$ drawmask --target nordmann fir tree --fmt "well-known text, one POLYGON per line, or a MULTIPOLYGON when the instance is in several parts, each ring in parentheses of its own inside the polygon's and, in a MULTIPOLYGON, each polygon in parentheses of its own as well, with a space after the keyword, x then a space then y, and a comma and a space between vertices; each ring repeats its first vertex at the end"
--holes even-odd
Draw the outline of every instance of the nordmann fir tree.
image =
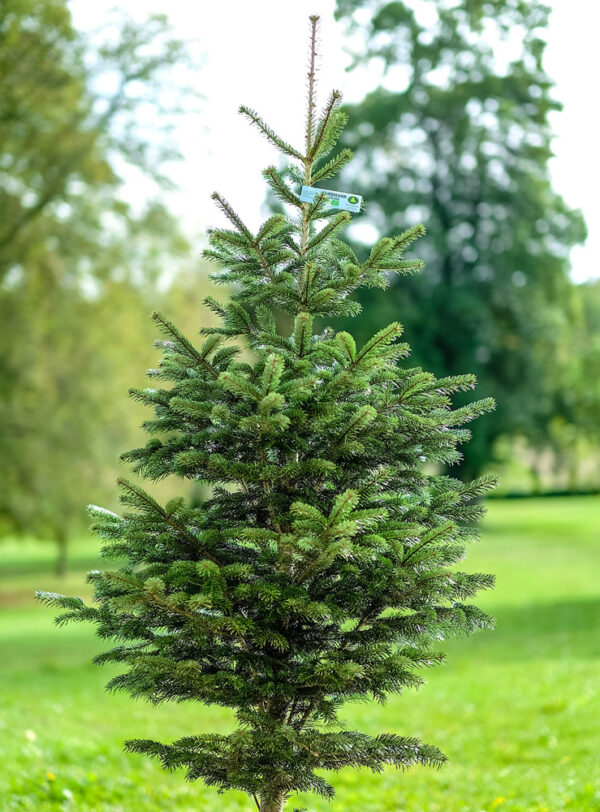
POLYGON ((176 498, 164 507, 136 484, 121 480, 122 502, 130 509, 121 516, 93 507, 95 528, 106 541, 104 555, 128 560, 120 570, 89 573, 95 591, 94 607, 77 598, 40 593, 42 599, 67 611, 56 620, 93 620, 101 637, 120 641, 95 661, 122 663, 127 669, 107 685, 153 701, 193 701, 233 708, 238 725, 234 733, 193 735, 168 744, 147 740, 128 741, 126 749, 158 758, 166 770, 185 766, 189 780, 201 779, 221 790, 240 789, 252 796, 261 812, 280 812, 291 793, 310 790, 331 798, 335 790, 317 771, 366 766, 378 772, 385 765, 442 764, 446 757, 434 747, 390 732, 375 736, 341 728, 337 714, 344 701, 368 697, 383 702, 388 694, 419 685, 418 670, 443 659, 430 648, 430 640, 491 625, 488 616, 463 600, 492 585, 492 576, 457 572, 452 568, 476 534, 482 510, 477 499, 494 484, 487 478, 466 484, 426 472, 425 465, 458 461, 457 444, 469 438, 463 425, 493 406, 488 400, 451 411, 450 395, 475 385, 470 374, 438 380, 426 372, 397 365, 408 353, 398 322, 388 326, 358 349, 349 333, 313 332, 313 318, 356 314, 359 306, 349 297, 360 286, 386 286, 389 273, 414 273, 421 263, 403 257, 406 249, 424 230, 420 227, 378 242, 362 265, 337 235, 351 216, 328 205, 325 195, 303 204, 290 181, 307 186, 321 182, 349 161, 349 151, 331 155, 345 120, 335 91, 319 116, 315 104, 316 17, 312 17, 305 150, 282 141, 250 108, 240 110, 292 164, 285 172, 270 167, 263 174, 276 195, 292 208, 293 216, 273 215, 254 234, 221 195, 213 196, 233 227, 212 231, 208 256, 223 268, 218 278, 236 288, 230 303, 206 302, 223 319, 198 348, 161 314, 152 316, 165 335, 163 360, 149 375, 172 386, 133 391, 133 396, 154 408, 155 418, 144 425, 154 436, 146 446, 123 455, 142 476, 155 480, 172 474, 210 484, 213 496, 198 507, 176 498), (292 334, 278 332, 275 311, 293 316, 292 334), (241 337, 252 360, 245 362, 230 338, 241 337))

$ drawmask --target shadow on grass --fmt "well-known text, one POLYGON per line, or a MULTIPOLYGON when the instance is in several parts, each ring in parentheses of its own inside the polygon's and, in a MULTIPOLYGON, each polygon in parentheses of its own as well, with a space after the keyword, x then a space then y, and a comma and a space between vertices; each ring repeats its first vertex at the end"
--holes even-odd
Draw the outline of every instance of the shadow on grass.
MULTIPOLYGON (((539 659, 600 658, 600 599, 584 598, 558 601, 546 604, 537 604, 514 607, 499 607, 495 613, 495 630, 476 635, 469 640, 468 649, 478 649, 478 655, 486 659, 500 659, 504 661, 521 661, 539 659)), ((462 640, 461 647, 466 644, 462 640)))

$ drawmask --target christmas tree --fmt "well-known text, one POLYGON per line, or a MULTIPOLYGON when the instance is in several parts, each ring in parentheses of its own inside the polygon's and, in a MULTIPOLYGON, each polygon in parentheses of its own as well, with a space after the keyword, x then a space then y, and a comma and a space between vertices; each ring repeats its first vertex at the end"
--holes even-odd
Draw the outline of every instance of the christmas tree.
POLYGON ((160 365, 149 373, 158 385, 131 393, 155 412, 144 428, 153 436, 146 446, 123 455, 137 473, 153 481, 172 474, 210 485, 211 496, 198 506, 178 497, 163 506, 137 484, 121 479, 123 516, 92 507, 96 531, 105 539, 104 555, 127 561, 121 568, 89 573, 96 594, 92 607, 79 599, 40 592, 40 598, 64 610, 57 621, 92 620, 100 637, 119 642, 95 660, 122 664, 126 669, 107 685, 153 702, 190 701, 232 708, 238 727, 233 733, 193 734, 171 744, 148 740, 128 741, 126 749, 156 757, 165 769, 186 768, 188 780, 201 779, 220 790, 240 789, 252 796, 261 812, 280 812, 291 793, 310 790, 331 798, 335 790, 319 771, 365 766, 378 771, 389 763, 403 769, 415 764, 441 765, 446 757, 433 746, 391 732, 373 736, 344 728, 337 715, 345 700, 385 697, 420 684, 419 670, 443 659, 429 644, 447 635, 490 626, 490 618, 467 601, 477 590, 492 586, 492 576, 459 572, 453 567, 476 534, 482 508, 478 499, 494 484, 489 477, 466 484, 431 471, 460 459, 458 444, 469 438, 464 424, 493 407, 489 399, 451 410, 451 394, 474 387, 473 375, 441 378, 398 363, 408 355, 400 324, 391 323, 359 348, 349 333, 314 327, 314 321, 359 313, 352 295, 360 286, 386 286, 391 274, 411 274, 421 266, 404 253, 424 231, 420 226, 378 242, 362 264, 338 235, 351 217, 344 200, 310 189, 347 164, 352 154, 333 150, 346 120, 336 91, 318 114, 315 95, 317 17, 312 17, 305 144, 301 150, 281 139, 252 109, 239 110, 290 162, 285 169, 270 167, 264 173, 267 183, 292 214, 274 214, 254 233, 220 194, 213 197, 232 227, 213 230, 207 256, 222 268, 217 278, 235 291, 228 303, 206 302, 222 318, 220 327, 203 330, 205 340, 196 347, 161 313, 152 315, 165 337, 160 365))

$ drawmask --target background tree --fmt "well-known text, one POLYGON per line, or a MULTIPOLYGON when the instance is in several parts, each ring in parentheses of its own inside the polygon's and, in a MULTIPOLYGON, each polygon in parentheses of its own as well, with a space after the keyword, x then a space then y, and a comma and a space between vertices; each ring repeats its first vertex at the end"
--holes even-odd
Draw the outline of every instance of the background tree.
POLYGON ((0 522, 4 529, 53 537, 60 546, 59 567, 64 566, 67 535, 84 520, 80 506, 90 492, 105 493, 105 469, 132 430, 132 420, 110 420, 105 404, 126 385, 120 375, 127 361, 107 347, 107 335, 118 342, 131 335, 127 323, 131 319, 138 323, 146 309, 141 286, 155 284, 163 270, 189 250, 176 222, 154 194, 168 184, 163 170, 177 155, 169 133, 186 89, 176 90, 168 78, 172 67, 189 64, 183 47, 171 35, 164 17, 154 17, 139 25, 124 17, 110 18, 103 30, 85 36, 74 29, 64 0, 6 0, 0 12, 0 373, 3 382, 0 400, 0 450, 6 473, 0 495, 0 522), (144 205, 132 207, 123 194, 123 177, 136 173, 151 186, 144 205), (98 431, 110 422, 112 431, 98 431))
POLYGON ((576 291, 578 314, 569 342, 562 349, 564 363, 556 369, 561 378, 555 412, 550 425, 550 436, 546 443, 553 452, 555 475, 560 487, 570 491, 585 490, 596 486, 600 480, 599 448, 600 444, 600 379, 598 373, 600 369, 600 282, 594 280, 577 286, 576 291))
MULTIPOLYGON (((180 496, 163 505, 138 485, 120 479, 124 515, 92 507, 96 528, 106 541, 105 555, 126 560, 118 570, 91 572, 95 603, 41 592, 40 599, 66 610, 57 621, 86 620, 96 623, 98 634, 119 644, 96 658, 125 668, 108 685, 153 701, 195 701, 233 709, 239 727, 232 733, 192 734, 171 744, 143 739, 128 742, 128 750, 156 757, 166 769, 185 767, 190 780, 201 778, 221 790, 239 789, 253 796, 261 812, 280 812, 292 792, 310 790, 331 798, 335 791, 318 770, 365 766, 379 772, 384 766, 441 765, 445 757, 434 747, 392 732, 376 736, 343 729, 337 711, 347 699, 377 699, 420 683, 419 670, 442 659, 430 644, 446 635, 489 626, 490 618, 466 600, 493 582, 491 576, 458 572, 453 565, 464 556, 466 543, 477 535, 482 508, 476 500, 494 484, 488 477, 467 484, 428 471, 427 464, 454 462, 469 433, 463 425, 492 408, 489 398, 453 411, 451 394, 474 386, 470 375, 440 379, 403 364, 409 348, 399 341, 403 328, 395 321, 358 346, 349 332, 314 331, 314 319, 355 315, 354 291, 365 286, 386 287, 388 273, 411 274, 422 264, 403 255, 423 232, 422 226, 378 241, 363 263, 338 236, 351 215, 328 206, 324 194, 305 204, 277 168, 269 166, 264 177, 292 215, 274 214, 254 234, 221 195, 212 195, 231 226, 212 231, 207 256, 222 267, 216 278, 236 286, 230 303, 206 300, 220 318, 219 326, 204 329, 204 341, 197 347, 161 313, 153 316, 164 337, 161 363, 151 373, 153 386, 131 394, 154 411, 148 443, 123 455, 138 474, 155 481, 173 475, 212 485, 212 497, 194 505, 180 496), (285 312, 293 323, 292 330, 277 330, 275 309, 285 312)), ((339 111, 340 94, 334 91, 319 115, 315 103, 316 17, 312 17, 305 144, 299 148, 284 142, 252 109, 239 109, 290 162, 287 174, 308 187, 334 174, 351 156, 333 151, 345 118, 339 111)))
POLYGON ((350 185, 364 193, 368 201, 367 218, 380 232, 391 233, 423 220, 429 229, 421 251, 429 272, 392 286, 386 294, 369 290, 360 296, 369 316, 361 322, 361 338, 399 313, 411 338, 415 361, 439 375, 475 371, 483 393, 496 397, 498 412, 482 420, 475 440, 466 447, 462 475, 469 478, 491 460, 495 440, 502 435, 524 435, 537 444, 549 441, 549 425, 560 395, 556 369, 564 361, 563 347, 572 339, 573 290, 568 277, 570 247, 585 237, 583 221, 552 189, 547 163, 552 156, 549 114, 561 108, 552 95, 552 83, 543 67, 544 31, 550 9, 536 1, 491 0, 487 2, 337 0, 337 15, 355 35, 362 34, 363 45, 356 48, 354 65, 380 65, 382 72, 381 86, 360 103, 346 107, 350 121, 344 139, 357 155, 350 185))
POLYGON ((0 22, 0 138, 2 162, 0 168, 0 278, 19 265, 26 266, 30 252, 39 252, 40 242, 58 243, 66 227, 71 235, 79 222, 84 238, 94 226, 99 230, 109 219, 126 221, 131 212, 118 193, 123 172, 135 168, 148 178, 166 185, 165 162, 179 157, 170 137, 174 113, 181 112, 183 97, 189 98, 189 89, 175 86, 169 73, 175 65, 190 64, 182 43, 173 38, 165 16, 153 16, 140 25, 121 15, 112 16, 100 31, 84 35, 74 29, 66 0, 9 0, 3 3, 0 22), (90 193, 101 197, 102 207, 89 207, 90 193), (105 219, 98 223, 100 211, 105 219))

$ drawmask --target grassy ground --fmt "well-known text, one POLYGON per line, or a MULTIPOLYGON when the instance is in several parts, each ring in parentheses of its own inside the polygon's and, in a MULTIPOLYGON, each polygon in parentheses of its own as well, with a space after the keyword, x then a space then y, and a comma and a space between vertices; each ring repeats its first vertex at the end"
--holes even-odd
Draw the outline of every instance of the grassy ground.
MULTIPOLYGON (((443 748, 451 764, 439 772, 419 768, 404 775, 391 770, 380 775, 346 770, 332 777, 338 794, 330 804, 310 796, 295 798, 289 809, 305 808, 313 812, 517 812, 600 811, 600 690, 598 665, 600 656, 600 497, 491 502, 482 543, 473 548, 469 568, 497 573, 498 587, 479 601, 497 618, 497 630, 446 644, 448 664, 430 673, 428 686, 394 699, 385 707, 371 704, 347 707, 347 724, 371 732, 391 731, 418 736, 443 748)), ((49 549, 33 544, 22 549, 6 544, 0 547, 0 673, 0 810, 76 810, 100 812, 189 811, 250 812, 254 807, 236 792, 221 797, 199 784, 187 785, 180 775, 166 775, 144 758, 122 754, 120 741, 130 737, 170 739, 200 731, 227 729, 231 717, 222 710, 183 705, 154 708, 101 690, 111 671, 88 665, 100 645, 86 626, 52 627, 52 611, 33 605, 30 595, 36 586, 81 594, 81 571, 94 563, 90 545, 76 549, 73 574, 62 584, 47 574, 49 549)))

